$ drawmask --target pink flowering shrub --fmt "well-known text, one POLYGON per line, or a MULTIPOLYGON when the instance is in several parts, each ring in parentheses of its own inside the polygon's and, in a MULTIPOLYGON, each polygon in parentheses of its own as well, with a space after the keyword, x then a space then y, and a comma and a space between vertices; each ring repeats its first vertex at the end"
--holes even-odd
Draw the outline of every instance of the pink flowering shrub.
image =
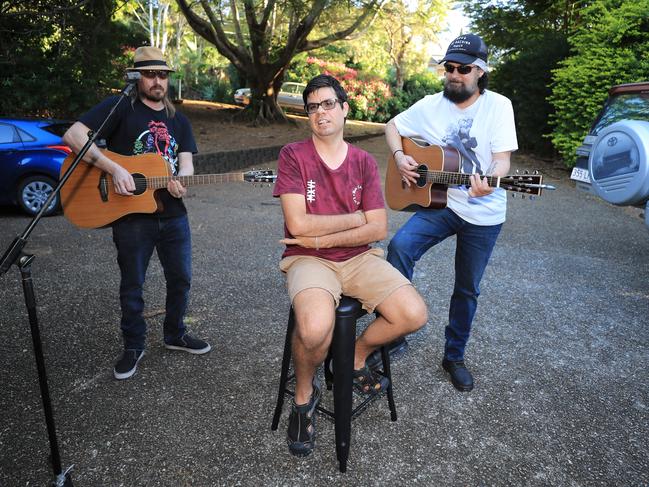
POLYGON ((381 80, 375 79, 366 79, 356 70, 338 62, 328 61, 313 57, 307 57, 306 60, 292 66, 293 76, 286 76, 292 81, 294 77, 302 75, 302 79, 295 79, 295 81, 307 81, 317 74, 328 74, 338 79, 347 93, 350 107, 349 119, 382 122, 389 120, 391 116, 389 112, 389 101, 392 95, 389 85, 381 80))

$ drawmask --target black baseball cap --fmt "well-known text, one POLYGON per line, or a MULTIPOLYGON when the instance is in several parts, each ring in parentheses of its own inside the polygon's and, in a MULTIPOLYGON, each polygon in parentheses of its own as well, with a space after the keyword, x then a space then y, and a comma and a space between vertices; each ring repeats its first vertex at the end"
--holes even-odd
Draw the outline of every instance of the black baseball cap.
POLYGON ((448 61, 455 62, 462 64, 474 64, 486 71, 488 55, 488 50, 486 45, 480 36, 473 34, 465 34, 458 37, 451 42, 444 57, 439 63, 448 61))

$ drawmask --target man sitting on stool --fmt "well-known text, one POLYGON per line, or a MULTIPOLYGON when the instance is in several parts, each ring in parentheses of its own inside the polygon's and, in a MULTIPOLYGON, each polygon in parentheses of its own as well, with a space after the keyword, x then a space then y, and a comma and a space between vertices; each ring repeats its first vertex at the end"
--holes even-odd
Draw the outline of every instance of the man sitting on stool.
POLYGON ((325 360, 332 339, 336 308, 342 294, 358 299, 370 314, 376 309, 380 314, 356 341, 354 363, 354 385, 362 394, 376 394, 388 386, 387 379, 371 371, 366 364, 366 359, 377 347, 420 329, 427 321, 427 310, 423 300, 408 280, 383 259, 383 250, 370 248, 368 244, 384 239, 387 234, 387 221, 377 164, 371 155, 343 141, 343 130, 349 107, 346 93, 336 79, 327 75, 320 75, 311 80, 302 94, 312 133, 312 138, 285 146, 280 153, 274 196, 280 198, 285 221, 285 238, 280 242, 288 245, 279 266, 286 275, 288 289, 296 320, 292 351, 296 381, 296 390, 288 425, 287 440, 290 453, 303 457, 311 453, 315 445, 314 412, 320 398, 320 388, 315 377, 316 368, 325 360))

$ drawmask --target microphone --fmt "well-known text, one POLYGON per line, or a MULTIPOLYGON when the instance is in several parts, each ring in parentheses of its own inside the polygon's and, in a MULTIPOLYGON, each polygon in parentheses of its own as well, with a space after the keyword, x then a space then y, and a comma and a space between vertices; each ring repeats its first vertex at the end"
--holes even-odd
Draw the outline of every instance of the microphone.
POLYGON ((127 84, 122 91, 123 95, 129 96, 133 90, 137 82, 141 77, 141 73, 138 71, 127 71, 125 75, 125 80, 127 84))
POLYGON ((127 71, 125 77, 126 82, 130 84, 136 83, 141 77, 141 73, 138 71, 127 71))

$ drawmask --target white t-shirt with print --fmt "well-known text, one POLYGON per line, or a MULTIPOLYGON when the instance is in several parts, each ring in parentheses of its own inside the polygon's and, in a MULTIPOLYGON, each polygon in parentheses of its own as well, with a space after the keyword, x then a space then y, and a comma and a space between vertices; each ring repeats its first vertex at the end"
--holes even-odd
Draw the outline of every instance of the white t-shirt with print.
MULTIPOLYGON (((492 162, 492 153, 514 151, 518 148, 514 120, 513 108, 509 99, 486 89, 471 106, 461 109, 445 97, 442 92, 432 95, 428 95, 394 118, 396 127, 401 136, 421 138, 431 145, 451 146, 457 148, 462 156, 461 171, 465 173, 486 173, 492 162)), ((467 186, 448 188, 448 207, 459 216, 470 223, 483 226, 504 223, 506 216, 506 191, 498 188, 488 196, 469 198, 467 186)))

